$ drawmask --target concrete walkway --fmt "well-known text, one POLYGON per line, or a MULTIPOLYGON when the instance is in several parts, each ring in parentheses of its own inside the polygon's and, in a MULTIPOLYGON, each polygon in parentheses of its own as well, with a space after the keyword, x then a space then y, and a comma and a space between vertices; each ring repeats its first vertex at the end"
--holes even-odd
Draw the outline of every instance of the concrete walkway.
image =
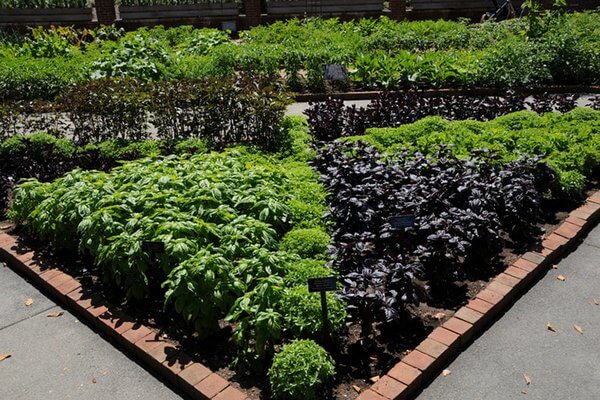
POLYGON ((11 353, 11 357, 0 362, 0 399, 11 400, 56 400, 73 399, 96 400, 130 400, 134 399, 157 400, 169 400, 182 399, 179 395, 113 346, 68 312, 59 317, 54 318, 46 316, 64 310, 5 265, 0 262, 0 354, 11 353), (34 300, 30 306, 24 305, 28 298, 34 300))
MULTIPOLYGON (((600 227, 596 227, 576 251, 563 260, 522 297, 513 307, 458 357, 448 368, 452 373, 445 377, 440 375, 419 395, 418 400, 503 400, 517 399, 540 400, 567 399, 592 400, 600 398, 600 304, 600 260, 600 227), (553 325, 557 333, 547 330, 548 321, 553 325), (574 325, 581 326, 583 334, 576 332, 574 325), (564 282, 555 278, 559 275, 566 277, 564 282), (526 384, 524 374, 530 378, 530 385, 526 384)), ((134 399, 161 400, 182 399, 179 395, 68 312, 55 319, 46 315, 63 310, 9 268, 0 263, 0 354, 11 353, 12 357, 0 362, 0 400, 43 399, 129 400, 134 399), (34 303, 29 307, 24 304, 29 297, 34 303)))
MULTIPOLYGON (((286 115, 295 116, 304 116, 304 111, 309 108, 309 102, 298 102, 292 104, 288 106, 286 111, 286 115)), ((590 101, 591 97, 597 96, 594 94, 581 94, 577 101, 577 106, 581 107, 585 107, 590 101)), ((345 106, 350 106, 355 105, 358 107, 367 107, 371 102, 371 100, 350 100, 348 101, 344 101, 345 106)), ((533 99, 531 96, 526 98, 526 101, 532 101, 533 99)), ((528 110, 530 108, 527 106, 528 110)))
POLYGON ((452 373, 445 377, 441 375, 422 392, 417 400, 507 400, 516 399, 539 400, 591 400, 600 399, 600 305, 595 304, 600 301, 600 227, 596 227, 578 248, 559 263, 557 269, 551 270, 504 315, 466 350, 456 358, 448 368, 452 373), (547 329, 548 321, 557 330, 556 334, 547 329), (567 277, 565 281, 557 280, 558 274, 567 277), (583 334, 578 333, 574 325, 581 326, 583 334), (530 386, 526 384, 524 374, 531 380, 530 386))

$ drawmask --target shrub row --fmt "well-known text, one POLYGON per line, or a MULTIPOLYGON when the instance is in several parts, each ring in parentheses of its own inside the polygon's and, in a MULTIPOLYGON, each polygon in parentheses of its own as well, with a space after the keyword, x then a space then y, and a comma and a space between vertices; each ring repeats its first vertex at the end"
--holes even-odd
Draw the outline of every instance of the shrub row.
MULTIPOLYGON (((366 107, 346 106, 342 100, 330 98, 324 101, 311 103, 305 113, 308 118, 311 133, 317 141, 330 141, 343 136, 363 135, 368 128, 390 128, 415 122, 425 117, 437 115, 449 120, 472 120, 487 121, 513 112, 525 110, 526 106, 540 114, 555 111, 564 113, 570 111, 576 107, 579 95, 567 94, 544 94, 536 95, 526 102, 526 96, 512 91, 508 91, 500 96, 473 96, 455 95, 440 97, 429 97, 419 92, 382 92, 366 107)), ((588 106, 600 111, 600 95, 590 99, 588 106)))
POLYGON ((10 41, 0 46, 0 98, 53 98, 70 83, 97 78, 126 76, 144 80, 162 80, 196 78, 208 76, 230 76, 241 71, 284 76, 289 86, 297 91, 308 90, 320 93, 329 87, 324 77, 325 64, 343 64, 349 71, 349 81, 339 83, 339 88, 402 88, 483 86, 488 87, 538 86, 549 84, 598 84, 600 73, 599 35, 600 15, 595 12, 571 14, 551 14, 536 19, 535 27, 530 20, 515 20, 498 23, 471 24, 444 21, 398 22, 385 18, 347 22, 319 19, 292 20, 255 28, 242 34, 239 41, 234 42, 223 32, 188 27, 140 29, 129 33, 113 32, 96 36, 83 44, 69 40, 74 34, 62 31, 39 32, 32 38, 16 43, 10 41))
POLYGON ((145 83, 129 78, 104 79, 91 81, 72 87, 53 104, 41 109, 45 114, 35 113, 39 108, 31 103, 7 102, 0 105, 0 137, 42 129, 58 136, 73 138, 79 144, 96 143, 110 139, 143 140, 152 137, 167 141, 190 139, 202 139, 215 148, 244 143, 258 146, 267 150, 277 150, 282 144, 283 136, 282 121, 289 98, 277 80, 268 77, 251 75, 241 75, 234 78, 172 81, 145 83))

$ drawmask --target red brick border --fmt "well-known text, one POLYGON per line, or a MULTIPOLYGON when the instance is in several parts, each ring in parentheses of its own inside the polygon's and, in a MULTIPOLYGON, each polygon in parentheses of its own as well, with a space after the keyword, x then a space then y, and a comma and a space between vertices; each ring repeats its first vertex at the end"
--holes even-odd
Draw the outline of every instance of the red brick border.
POLYGON ((493 322, 493 318, 498 312, 507 310, 513 301, 524 292, 533 280, 546 270, 588 231, 592 228, 600 217, 600 191, 597 191, 580 207, 570 213, 569 217, 560 224, 555 231, 544 238, 539 252, 528 252, 492 280, 489 285, 477 294, 476 298, 460 309, 447 321, 442 326, 435 329, 414 350, 409 353, 375 384, 360 395, 357 400, 405 400, 411 398, 422 385, 437 374, 442 367, 468 345, 475 335, 481 332, 493 322))
MULTIPOLYGON (((543 239, 539 252, 528 252, 497 276, 465 306, 460 309, 440 327, 436 328, 423 341, 371 387, 360 394, 357 400, 404 400, 409 398, 443 366, 469 344, 473 337, 489 326, 498 312, 507 310, 513 301, 525 291, 529 284, 593 227, 600 217, 600 191, 596 191, 581 207, 572 212, 553 232, 543 239)), ((196 399, 233 400, 248 400, 248 396, 232 386, 229 382, 176 347, 173 340, 138 322, 97 295, 87 293, 76 279, 59 270, 40 265, 32 250, 23 251, 18 249, 16 238, 0 231, 0 258, 17 270, 30 277, 56 299, 88 320, 97 328, 122 345, 140 360, 196 399)))
POLYGON ((18 248, 16 238, 0 231, 0 260, 4 260, 12 267, 30 278, 57 301, 90 322, 94 327, 108 335, 111 339, 120 344, 138 360, 187 393, 194 399, 209 400, 249 400, 248 396, 220 376, 192 358, 176 346, 171 338, 137 322, 122 311, 105 300, 101 296, 87 292, 76 279, 66 273, 54 268, 43 266, 36 260, 34 252, 28 249, 25 251, 18 248))

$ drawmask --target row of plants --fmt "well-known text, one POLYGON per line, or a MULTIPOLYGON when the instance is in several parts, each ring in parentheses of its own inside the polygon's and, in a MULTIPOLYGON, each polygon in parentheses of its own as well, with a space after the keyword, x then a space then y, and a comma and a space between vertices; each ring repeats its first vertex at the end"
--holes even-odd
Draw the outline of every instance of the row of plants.
POLYGON ((241 71, 284 76, 289 87, 296 91, 322 92, 330 87, 341 89, 452 87, 494 87, 537 86, 551 84, 597 84, 600 70, 599 42, 600 16, 597 12, 563 14, 554 12, 526 19, 478 24, 442 21, 399 22, 384 18, 344 22, 334 19, 308 19, 279 22, 240 33, 240 39, 233 41, 224 32, 189 27, 141 29, 110 38, 104 37, 82 46, 64 39, 65 32, 55 30, 18 40, 4 40, 0 45, 0 98, 53 98, 71 83, 109 76, 126 76, 144 80, 166 80, 215 76, 230 76, 241 71), (348 80, 335 83, 325 81, 324 70, 327 64, 342 64, 349 71, 348 80))
POLYGON ((12 192, 20 180, 28 178, 34 178, 44 182, 52 181, 77 168, 85 170, 98 170, 107 171, 116 166, 122 161, 154 156, 174 154, 191 154, 207 152, 209 147, 205 141, 198 139, 189 139, 176 142, 169 142, 152 140, 138 141, 128 141, 117 139, 112 139, 99 143, 80 146, 67 139, 60 139, 46 133, 37 133, 29 135, 15 135, 0 142, 0 220, 4 219, 6 210, 12 197, 12 192))
MULTIPOLYGON (((434 97, 415 91, 409 92, 381 92, 365 107, 347 106, 339 99, 329 98, 324 101, 311 103, 305 113, 308 118, 311 133, 318 141, 330 141, 343 136, 363 135, 368 128, 385 127, 394 127, 415 122, 427 116, 437 115, 449 120, 464 120, 469 119, 487 121, 512 112, 521 111, 528 108, 540 114, 555 111, 568 112, 578 105, 579 95, 571 94, 545 94, 535 95, 530 98, 514 91, 508 91, 497 96, 453 95, 434 97)), ((600 111, 600 95, 589 99, 587 106, 600 111)))
POLYGON ((439 117, 427 117, 415 123, 401 126, 397 128, 369 128, 366 135, 346 138, 350 141, 364 141, 385 153, 392 153, 404 150, 419 152, 430 157, 442 148, 446 148, 459 158, 468 158, 474 150, 484 149, 494 156, 497 165, 516 160, 523 155, 539 157, 556 171, 557 179, 553 189, 554 196, 566 198, 582 198, 588 185, 598 179, 600 168, 600 111, 584 108, 578 108, 565 114, 551 113, 540 115, 531 111, 522 111, 506 115, 487 122, 469 120, 463 121, 449 121, 439 117))
POLYGON ((39 131, 49 132, 59 137, 72 138, 77 144, 82 145, 114 139, 137 141, 152 138, 168 141, 180 141, 188 139, 201 139, 214 148, 220 148, 237 143, 255 145, 269 151, 279 149, 284 139, 282 121, 289 98, 277 80, 269 77, 243 74, 235 77, 218 79, 210 78, 191 80, 144 82, 129 78, 110 78, 95 80, 72 86, 53 103, 14 101, 0 103, 0 138, 39 131))
POLYGON ((428 156, 419 153, 407 152, 382 154, 363 142, 348 143, 339 141, 328 145, 319 152, 315 164, 329 193, 329 214, 334 225, 332 236, 332 265, 343 278, 341 296, 346 302, 352 317, 361 327, 362 346, 369 348, 372 355, 381 337, 394 337, 410 318, 413 307, 423 302, 435 307, 452 301, 459 286, 465 282, 490 278, 502 263, 501 253, 508 243, 514 248, 524 248, 539 236, 542 211, 541 200, 554 178, 552 169, 536 158, 522 158, 499 166, 483 152, 475 152, 467 159, 459 159, 445 148, 428 156), (414 225, 403 228, 393 227, 391 218, 400 215, 414 215, 414 225))

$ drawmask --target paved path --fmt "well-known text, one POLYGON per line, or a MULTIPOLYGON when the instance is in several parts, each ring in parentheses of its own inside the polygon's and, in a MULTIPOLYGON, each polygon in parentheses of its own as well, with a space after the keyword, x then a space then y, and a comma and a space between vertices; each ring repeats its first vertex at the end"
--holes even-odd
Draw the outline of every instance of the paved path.
POLYGON ((68 312, 56 319, 46 316, 64 310, 10 269, 0 262, 0 354, 11 353, 12 357, 0 362, 0 400, 62 400, 66 399, 97 400, 175 400, 181 397, 143 368, 130 359, 68 312), (33 299, 33 304, 27 308, 24 303, 29 298, 33 299))
MULTIPOLYGON (((439 377, 419 395, 418 400, 507 400, 513 399, 542 400, 566 399, 593 400, 600 398, 600 305, 595 305, 593 299, 600 301, 600 227, 597 227, 577 250, 559 263, 557 270, 551 270, 500 319, 449 366, 451 373, 448 377, 439 377), (554 334, 546 329, 547 322, 552 322, 559 334, 554 334), (523 373, 532 379, 529 387, 525 384, 523 373), (583 328, 583 336, 574 329, 575 323, 583 328), (567 278, 563 283, 555 278, 560 273, 567 278)), ((62 310, 16 273, 0 264, 0 353, 11 352, 13 357, 0 362, 0 399, 14 400, 29 399, 59 400, 66 399, 106 400, 155 399, 165 400, 182 399, 179 395, 114 347, 68 312, 57 318, 48 318, 48 314, 62 310), (34 299, 30 308, 23 305, 28 297, 34 299)))
POLYGON ((452 373, 446 377, 440 376, 419 396, 418 400, 569 400, 600 400, 600 306, 594 304, 594 298, 600 301, 600 227, 596 227, 577 250, 559 263, 557 270, 551 270, 502 317, 467 349, 448 367, 452 373), (557 334, 548 331, 546 326, 549 321, 556 328, 557 334), (583 336, 574 329, 575 323, 583 329, 583 336), (531 384, 527 387, 523 374, 531 378, 531 384), (555 278, 561 273, 566 279, 563 283, 555 278))
MULTIPOLYGON (((294 103, 288 106, 286 111, 286 115, 296 115, 303 116, 304 111, 309 108, 309 102, 299 102, 298 103, 294 103)), ((366 107, 370 104, 371 100, 351 100, 349 101, 344 101, 345 106, 350 106, 355 105, 358 107, 366 107)), ((595 94, 581 94, 577 101, 577 106, 584 107, 589 103, 590 98, 596 96, 595 94)), ((526 97, 526 101, 530 101, 534 98, 530 97, 526 97)))

